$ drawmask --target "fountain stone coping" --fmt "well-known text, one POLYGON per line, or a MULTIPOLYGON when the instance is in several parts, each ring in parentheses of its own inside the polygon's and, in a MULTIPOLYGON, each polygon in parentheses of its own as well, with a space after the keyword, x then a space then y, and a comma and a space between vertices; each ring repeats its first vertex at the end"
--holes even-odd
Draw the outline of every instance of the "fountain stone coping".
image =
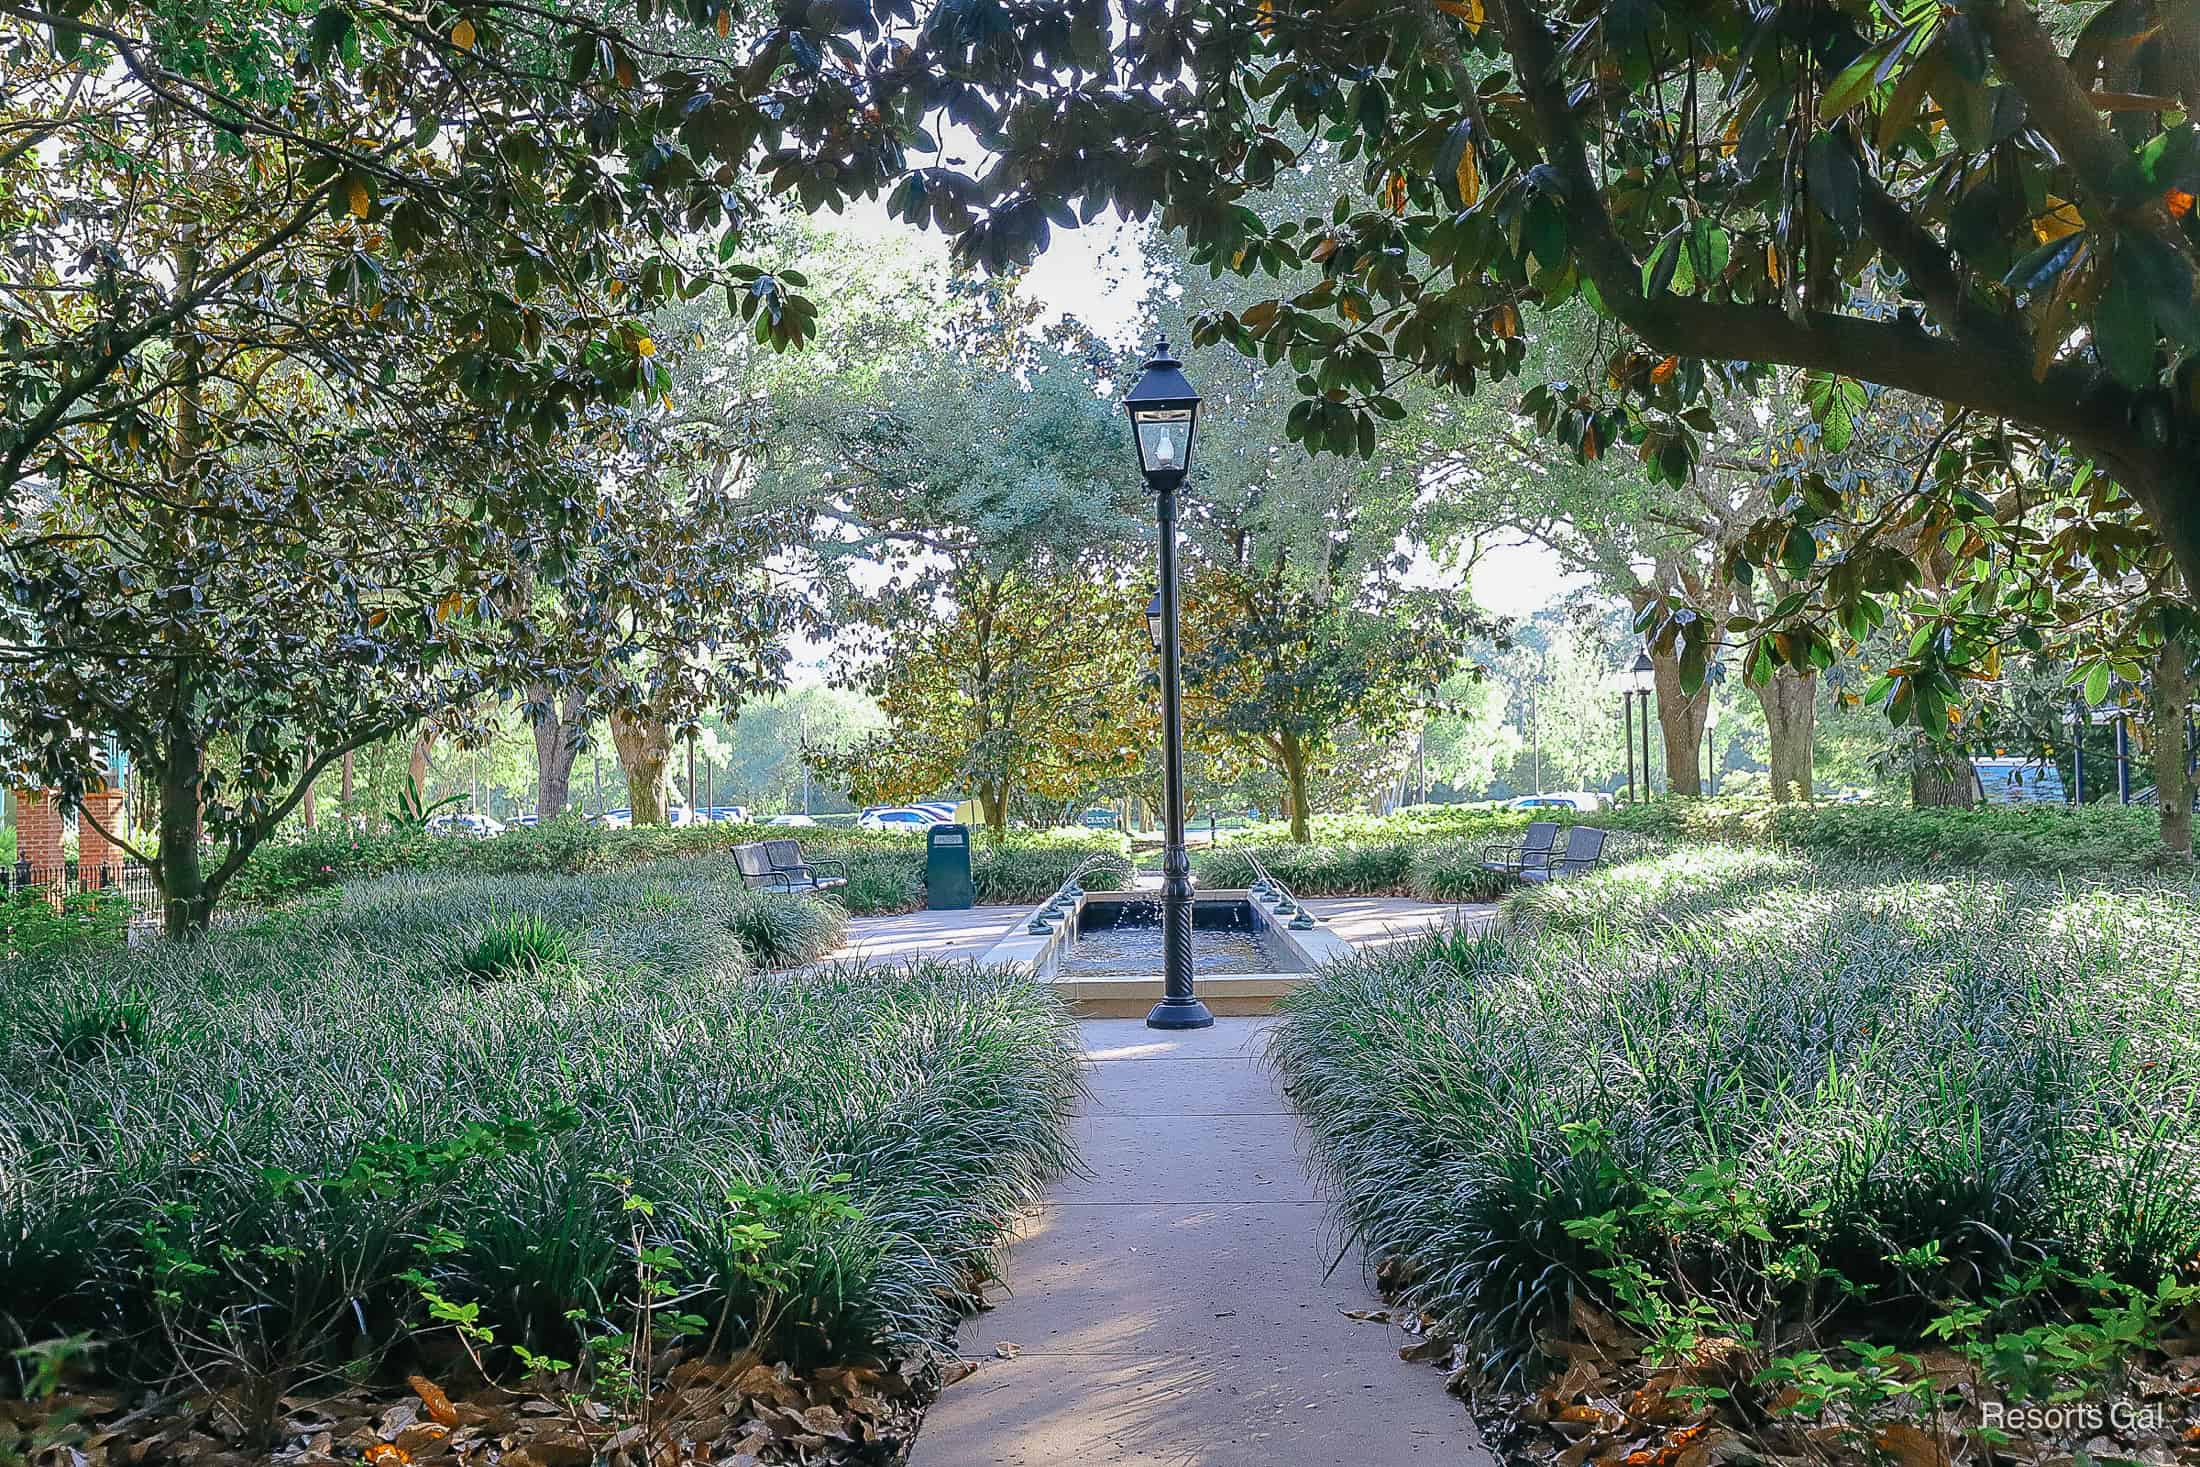
MULTIPOLYGON (((1050 983, 1081 1017, 1142 1017, 1162 993, 1161 975, 1111 975, 1064 978, 1053 974, 1053 963, 1088 904, 1157 901, 1158 893, 1148 890, 1084 893, 1073 901, 1052 932, 1030 933, 1027 926, 1047 903, 1036 904, 1018 917, 1006 936, 978 960, 985 966, 1019 966, 1050 983)), ((1304 970, 1195 976, 1194 991, 1218 1016, 1270 1013, 1275 1001, 1311 978, 1316 971, 1351 954, 1352 947, 1317 918, 1314 927, 1296 929, 1245 888, 1197 890, 1194 900, 1244 902, 1252 906, 1264 938, 1290 951, 1304 970)))

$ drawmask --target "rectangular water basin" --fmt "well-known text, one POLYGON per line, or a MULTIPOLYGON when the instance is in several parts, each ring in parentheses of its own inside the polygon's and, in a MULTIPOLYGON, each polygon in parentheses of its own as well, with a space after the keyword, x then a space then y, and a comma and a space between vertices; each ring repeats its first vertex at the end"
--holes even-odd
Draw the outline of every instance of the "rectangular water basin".
MULTIPOLYGON (((1058 978, 1097 976, 1155 977, 1163 970, 1163 933, 1159 898, 1087 901, 1078 912, 1073 931, 1054 949, 1053 974, 1058 978)), ((1193 902, 1192 960, 1195 977, 1305 971, 1303 956, 1276 937, 1271 923, 1247 900, 1207 899, 1193 902)))
MULTIPOLYGON (((1031 933, 1024 918, 981 961, 1026 966, 1089 1017, 1142 1017, 1161 994, 1162 952, 1158 893, 1147 891, 1085 893, 1051 931, 1031 933)), ((1261 1014, 1320 966, 1349 954, 1350 948, 1324 925, 1293 929, 1241 889, 1200 892, 1193 905, 1194 992, 1217 1014, 1261 1014)))

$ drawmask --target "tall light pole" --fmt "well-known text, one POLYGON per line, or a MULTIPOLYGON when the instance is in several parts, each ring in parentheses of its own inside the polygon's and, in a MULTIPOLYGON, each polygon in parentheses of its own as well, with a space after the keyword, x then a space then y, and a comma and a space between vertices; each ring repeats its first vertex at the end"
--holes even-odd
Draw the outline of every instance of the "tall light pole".
POLYGON ((1640 696, 1642 703, 1641 756, 1643 799, 1647 800, 1650 792, 1650 752, 1649 739, 1650 711, 1649 702, 1655 679, 1654 665, 1646 652, 1642 651, 1630 668, 1621 673, 1615 681, 1622 694, 1628 752, 1629 784, 1629 803, 1635 802, 1635 732, 1633 714, 1636 698, 1640 696))
POLYGON ((1191 951, 1192 887, 1184 828, 1179 642, 1180 612, 1176 538, 1177 496, 1188 470, 1199 399, 1163 337, 1125 401, 1143 474, 1156 499, 1159 534, 1159 650, 1164 753, 1163 954, 1163 997, 1148 1014, 1147 1026, 1162 1029, 1192 1029, 1212 1026, 1214 1016, 1194 994, 1191 951))

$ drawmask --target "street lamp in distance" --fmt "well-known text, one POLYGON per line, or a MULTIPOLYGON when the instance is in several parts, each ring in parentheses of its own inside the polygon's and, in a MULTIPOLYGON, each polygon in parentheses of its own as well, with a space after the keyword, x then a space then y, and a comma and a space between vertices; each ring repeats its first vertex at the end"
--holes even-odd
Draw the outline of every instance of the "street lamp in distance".
POLYGON ((1164 757, 1164 837, 1162 898, 1164 995, 1147 1016, 1148 1027, 1175 1030, 1211 1027, 1214 1016, 1193 992, 1191 948, 1192 885, 1185 841, 1179 640, 1180 615, 1177 558, 1177 496, 1189 467, 1200 399, 1163 337, 1125 400, 1143 475, 1156 500, 1159 535, 1159 589, 1147 617, 1160 660, 1164 757))
POLYGON ((1635 803, 1635 757, 1636 749, 1634 719, 1635 700, 1639 695, 1642 705, 1641 758, 1644 800, 1648 799, 1650 784, 1650 699, 1655 686, 1654 664, 1644 648, 1631 666, 1620 673, 1616 682, 1622 695, 1628 759, 1628 800, 1635 803))

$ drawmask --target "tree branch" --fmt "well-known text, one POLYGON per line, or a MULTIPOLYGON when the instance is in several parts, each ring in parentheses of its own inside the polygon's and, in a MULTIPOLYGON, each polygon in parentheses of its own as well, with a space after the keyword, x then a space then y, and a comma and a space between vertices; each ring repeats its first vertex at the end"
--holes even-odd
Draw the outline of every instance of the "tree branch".
POLYGON ((79 819, 88 824, 111 845, 150 868, 156 864, 153 858, 122 839, 104 826, 92 815, 89 807, 79 802, 76 806, 79 819))

